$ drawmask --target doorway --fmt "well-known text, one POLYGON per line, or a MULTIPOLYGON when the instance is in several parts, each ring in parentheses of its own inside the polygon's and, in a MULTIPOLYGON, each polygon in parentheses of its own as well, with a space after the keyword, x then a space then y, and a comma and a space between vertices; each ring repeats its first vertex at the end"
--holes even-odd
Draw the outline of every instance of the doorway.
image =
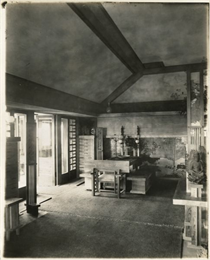
POLYGON ((46 187, 55 186, 55 160, 54 141, 55 143, 54 136, 54 119, 53 115, 43 115, 38 114, 36 117, 37 123, 37 183, 38 187, 46 187))

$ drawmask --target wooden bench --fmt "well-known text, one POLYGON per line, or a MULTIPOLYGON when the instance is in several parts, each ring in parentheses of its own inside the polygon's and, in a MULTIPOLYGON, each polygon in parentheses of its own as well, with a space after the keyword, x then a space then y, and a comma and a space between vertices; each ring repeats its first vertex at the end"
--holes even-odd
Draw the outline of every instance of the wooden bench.
POLYGON ((146 193, 149 189, 151 187, 154 176, 154 173, 152 172, 148 172, 142 171, 141 169, 129 174, 128 173, 127 180, 133 181, 132 182, 132 189, 130 192, 130 193, 139 194, 146 194, 146 193))

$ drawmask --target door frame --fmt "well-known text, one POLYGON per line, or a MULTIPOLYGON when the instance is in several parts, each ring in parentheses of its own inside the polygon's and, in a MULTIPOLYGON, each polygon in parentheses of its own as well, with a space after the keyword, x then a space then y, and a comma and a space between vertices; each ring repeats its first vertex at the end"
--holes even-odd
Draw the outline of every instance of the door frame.
POLYGON ((39 136, 38 138, 39 130, 39 120, 46 119, 44 120, 48 119, 52 120, 52 156, 53 160, 52 167, 52 178, 51 185, 49 185, 49 187, 54 186, 56 185, 55 168, 56 170, 55 164, 56 160, 55 155, 56 157, 55 146, 56 148, 55 135, 55 119, 53 114, 48 114, 36 113, 36 129, 37 127, 36 136, 36 143, 37 147, 36 151, 37 163, 37 186, 39 187, 39 151, 39 136))

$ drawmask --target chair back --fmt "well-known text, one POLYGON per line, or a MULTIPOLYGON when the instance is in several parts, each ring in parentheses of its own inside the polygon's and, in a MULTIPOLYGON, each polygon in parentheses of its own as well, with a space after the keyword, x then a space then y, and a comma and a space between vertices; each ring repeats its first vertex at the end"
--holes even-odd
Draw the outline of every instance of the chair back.
POLYGON ((130 168, 129 163, 128 161, 124 161, 106 160, 89 160, 84 163, 84 167, 86 172, 91 171, 95 168, 101 171, 103 171, 103 170, 107 172, 119 171, 119 169, 120 169, 122 173, 128 173, 130 172, 130 168))

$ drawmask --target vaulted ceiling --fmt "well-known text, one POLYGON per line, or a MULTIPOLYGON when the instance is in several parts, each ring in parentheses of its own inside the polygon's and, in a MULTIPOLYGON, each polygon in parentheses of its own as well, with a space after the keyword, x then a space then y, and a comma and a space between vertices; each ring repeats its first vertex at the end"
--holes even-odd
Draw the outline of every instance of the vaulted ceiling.
POLYGON ((117 93, 111 101, 118 103, 126 103, 152 101, 183 100, 186 96, 186 74, 182 71, 144 75, 142 68, 161 67, 195 63, 200 63, 207 60, 207 28, 208 6, 204 4, 176 4, 132 3, 109 3, 80 5, 78 10, 76 5, 62 3, 46 4, 7 4, 7 73, 38 83, 57 90, 100 103, 108 98, 124 82, 136 72, 140 73, 133 81, 125 86, 121 94, 117 93), (128 50, 129 55, 134 55, 133 58, 125 57, 132 65, 126 64, 123 60, 126 53, 122 50, 128 50), (105 23, 99 19, 97 24, 95 18, 105 15, 105 23), (88 13, 93 14, 89 20, 88 13), (110 40, 103 39, 106 35, 110 40), (117 46, 120 40, 121 45, 117 46))

